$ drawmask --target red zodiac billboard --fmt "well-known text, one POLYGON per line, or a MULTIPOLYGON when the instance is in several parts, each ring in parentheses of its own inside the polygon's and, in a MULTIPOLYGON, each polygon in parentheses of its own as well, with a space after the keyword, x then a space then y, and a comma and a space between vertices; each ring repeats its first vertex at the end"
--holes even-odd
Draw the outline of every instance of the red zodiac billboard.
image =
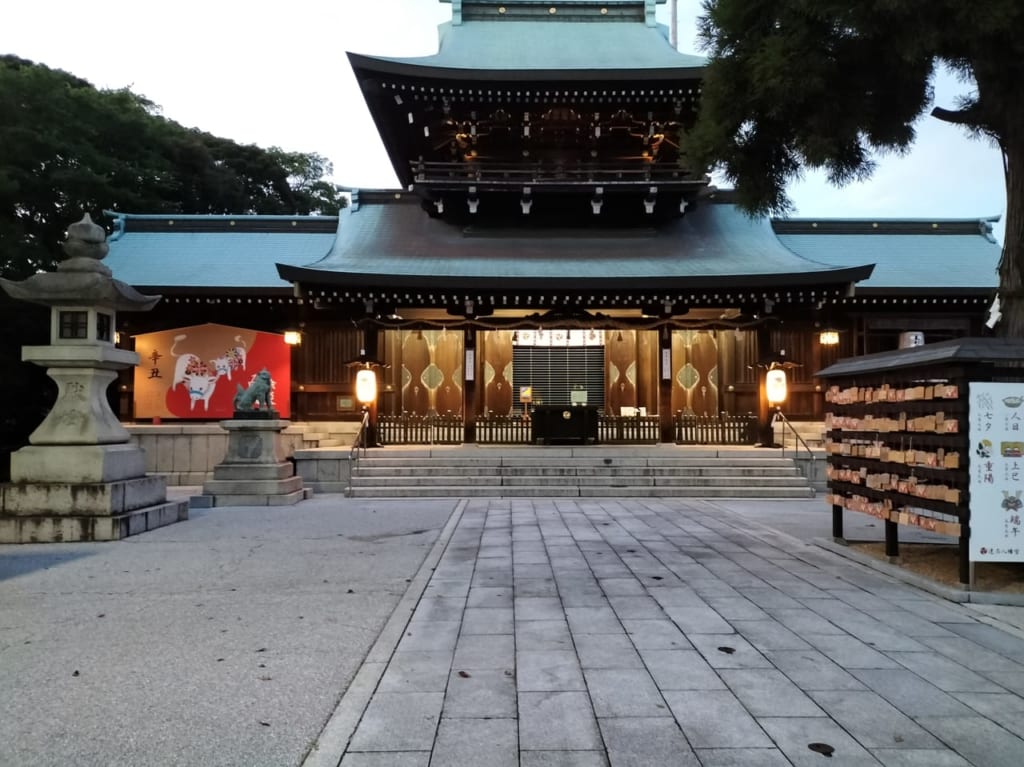
POLYGON ((273 403, 282 418, 290 418, 290 347, 284 343, 283 335, 210 323, 134 336, 135 350, 141 358, 134 374, 135 418, 231 419, 234 409, 233 402, 239 387, 247 387, 255 376, 266 367, 273 380, 273 403))

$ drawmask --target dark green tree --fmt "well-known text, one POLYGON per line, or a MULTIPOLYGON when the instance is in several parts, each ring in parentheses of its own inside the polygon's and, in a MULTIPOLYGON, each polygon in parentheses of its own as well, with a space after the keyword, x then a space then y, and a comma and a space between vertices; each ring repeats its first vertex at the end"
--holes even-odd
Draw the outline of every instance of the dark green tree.
POLYGON ((128 90, 101 90, 70 74, 8 55, 0 57, 0 274, 17 279, 54 265, 66 226, 88 212, 99 222, 105 209, 152 213, 333 214, 346 202, 338 187, 325 178, 332 170, 329 162, 319 155, 248 146, 182 126, 160 115, 152 102, 128 90))
POLYGON ((865 179, 872 173, 879 153, 908 151, 915 138, 914 123, 930 110, 934 117, 963 127, 970 136, 995 142, 1004 157, 1007 204, 1005 243, 999 270, 1002 320, 996 331, 1009 336, 1024 337, 1024 4, 1017 0, 863 0, 854 3, 829 0, 705 0, 698 30, 710 56, 700 116, 691 138, 690 152, 709 166, 716 165, 735 186, 740 204, 753 214, 784 213, 792 208, 785 187, 807 168, 823 169, 835 185, 865 179), (965 91, 956 103, 933 107, 932 81, 942 65, 960 76, 965 91))
MULTIPOLYGON (((0 276, 21 280, 40 270, 52 269, 60 258, 66 227, 87 212, 99 223, 104 209, 149 213, 253 213, 286 215, 335 214, 346 202, 338 187, 326 180, 333 169, 321 155, 243 145, 164 119, 152 102, 127 90, 100 90, 78 77, 9 55, 0 57, 0 276)), ((51 404, 56 389, 41 367, 19 363, 21 345, 48 343, 49 313, 43 308, 15 301, 0 290, 0 370, 18 370, 0 385, 0 480, 6 479, 8 452, 24 443, 51 404)))

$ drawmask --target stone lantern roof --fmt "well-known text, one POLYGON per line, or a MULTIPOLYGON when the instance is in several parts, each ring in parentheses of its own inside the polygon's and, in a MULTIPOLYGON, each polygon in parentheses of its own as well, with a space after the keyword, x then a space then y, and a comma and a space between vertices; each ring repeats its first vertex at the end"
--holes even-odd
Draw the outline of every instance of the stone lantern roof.
POLYGON ((121 311, 148 311, 160 301, 160 296, 144 295, 129 285, 113 278, 111 269, 100 262, 109 252, 104 230, 93 222, 87 212, 81 220, 68 228, 68 238, 62 246, 67 257, 58 266, 56 271, 39 273, 23 281, 0 280, 0 286, 13 298, 48 306, 89 305, 121 311))

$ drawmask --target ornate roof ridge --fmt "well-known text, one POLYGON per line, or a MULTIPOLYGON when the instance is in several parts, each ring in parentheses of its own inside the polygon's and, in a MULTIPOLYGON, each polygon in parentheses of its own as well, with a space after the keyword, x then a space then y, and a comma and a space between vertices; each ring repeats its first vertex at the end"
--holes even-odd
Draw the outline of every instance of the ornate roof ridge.
POLYGON ((994 242, 992 235, 993 224, 1001 218, 997 215, 982 218, 868 217, 844 218, 833 217, 797 218, 771 218, 771 225, 777 235, 813 235, 817 234, 842 235, 980 235, 994 242))
POLYGON ((492 0, 440 0, 452 5, 452 24, 457 25, 474 21, 499 20, 543 20, 560 21, 569 16, 575 21, 583 20, 600 21, 642 21, 649 26, 655 26, 655 11, 657 5, 665 4, 668 0, 506 0, 499 2, 492 0))

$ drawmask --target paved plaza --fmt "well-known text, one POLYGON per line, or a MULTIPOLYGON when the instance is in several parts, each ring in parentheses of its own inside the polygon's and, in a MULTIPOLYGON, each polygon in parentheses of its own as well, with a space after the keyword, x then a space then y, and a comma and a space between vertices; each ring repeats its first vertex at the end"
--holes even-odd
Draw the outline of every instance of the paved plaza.
POLYGON ((1024 609, 955 604, 813 544, 830 526, 828 508, 819 501, 731 501, 612 499, 441 499, 428 501, 358 500, 324 495, 289 509, 194 509, 192 520, 115 544, 0 547, 0 765, 185 765, 502 766, 821 765, 1019 766, 1024 760, 1024 609))

